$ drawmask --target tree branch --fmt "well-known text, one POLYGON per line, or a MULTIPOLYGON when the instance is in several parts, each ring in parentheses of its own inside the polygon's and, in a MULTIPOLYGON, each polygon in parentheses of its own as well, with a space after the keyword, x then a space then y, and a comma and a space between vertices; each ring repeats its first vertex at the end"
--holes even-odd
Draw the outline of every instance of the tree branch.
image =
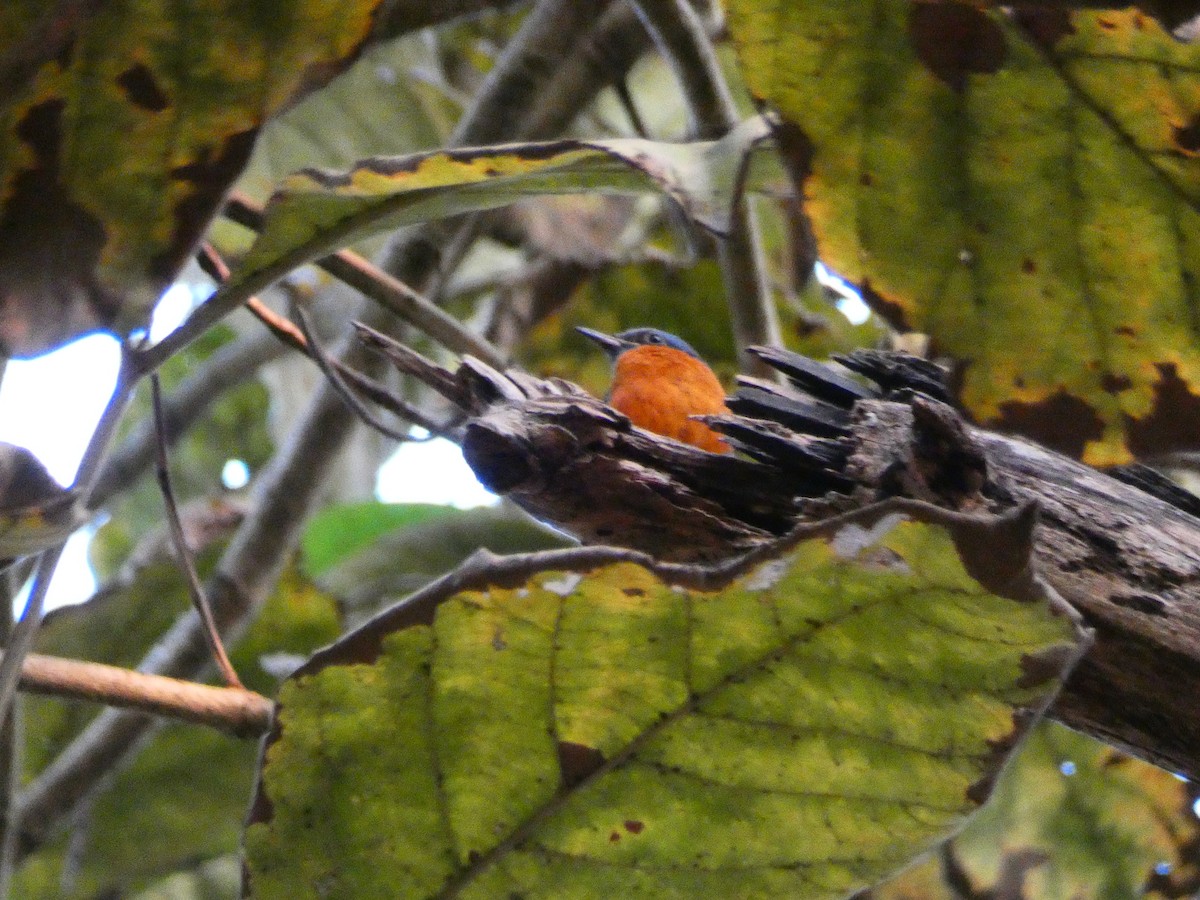
POLYGON ((31 693, 101 703, 108 706, 147 712, 181 721, 213 727, 240 737, 256 737, 266 732, 271 722, 272 703, 268 698, 243 688, 217 687, 95 663, 30 653, 23 663, 20 682, 22 690, 31 693))
MULTIPOLYGON (((688 0, 650 1, 634 0, 634 5, 663 56, 668 60, 683 92, 695 134, 702 139, 715 139, 725 134, 741 121, 734 100, 700 16, 688 0)), ((781 332, 768 276, 761 230, 748 200, 743 195, 732 205, 729 235, 718 240, 718 258, 722 272, 735 340, 741 354, 742 370, 759 375, 770 374, 762 362, 745 351, 752 345, 782 346, 781 332)))
MULTIPOLYGON (((169 446, 198 421, 216 399, 251 376, 263 366, 282 355, 286 350, 272 335, 257 331, 222 346, 191 372, 164 401, 163 409, 169 446)), ((127 489, 152 465, 155 451, 154 419, 149 416, 135 426, 104 463, 89 500, 93 508, 101 507, 116 494, 127 489)))
MULTIPOLYGON (((505 356, 485 339, 473 333, 419 292, 352 251, 343 250, 316 261, 316 265, 390 311, 400 319, 421 331, 448 349, 462 355, 470 354, 496 365, 504 365, 505 356)), ((263 210, 247 198, 236 192, 228 199, 225 215, 231 220, 254 231, 261 231, 263 226, 263 210)))

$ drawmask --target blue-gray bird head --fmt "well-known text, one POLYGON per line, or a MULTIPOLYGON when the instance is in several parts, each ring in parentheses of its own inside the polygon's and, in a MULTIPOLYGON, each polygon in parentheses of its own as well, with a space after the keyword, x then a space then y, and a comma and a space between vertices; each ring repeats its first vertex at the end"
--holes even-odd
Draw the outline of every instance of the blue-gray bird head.
POLYGON ((577 327, 576 330, 597 344, 614 360, 622 353, 636 346, 652 346, 657 345, 669 347, 679 350, 698 359, 700 355, 685 341, 674 335, 659 329, 646 327, 630 329, 614 335, 610 335, 584 327, 577 327))

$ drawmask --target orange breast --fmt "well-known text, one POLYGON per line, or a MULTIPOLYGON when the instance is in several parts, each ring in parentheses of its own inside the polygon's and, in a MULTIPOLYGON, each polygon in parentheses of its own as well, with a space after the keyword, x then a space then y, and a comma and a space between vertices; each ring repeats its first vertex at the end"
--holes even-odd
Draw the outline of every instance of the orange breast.
POLYGON ((714 431, 704 424, 690 419, 691 415, 714 415, 728 412, 725 402, 725 392, 718 379, 705 363, 688 354, 670 347, 647 345, 637 347, 622 353, 617 360, 610 400, 612 406, 629 417, 634 424, 647 430, 717 453, 729 452, 729 448, 714 431))

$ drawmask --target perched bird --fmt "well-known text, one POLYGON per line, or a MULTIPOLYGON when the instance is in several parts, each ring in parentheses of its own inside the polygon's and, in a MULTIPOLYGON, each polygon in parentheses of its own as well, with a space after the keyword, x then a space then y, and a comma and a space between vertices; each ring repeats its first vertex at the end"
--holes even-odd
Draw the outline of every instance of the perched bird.
POLYGON ((636 328, 612 336, 580 326, 578 331, 602 347, 614 362, 614 376, 608 402, 639 427, 715 453, 729 453, 730 447, 708 426, 689 417, 696 415, 712 415, 728 413, 724 389, 711 369, 699 357, 692 347, 676 336, 654 328, 636 328))

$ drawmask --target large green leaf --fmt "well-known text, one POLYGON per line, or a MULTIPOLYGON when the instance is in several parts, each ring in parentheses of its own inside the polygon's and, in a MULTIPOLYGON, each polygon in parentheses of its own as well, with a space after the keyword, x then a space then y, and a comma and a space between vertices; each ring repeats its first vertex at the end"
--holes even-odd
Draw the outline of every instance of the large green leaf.
POLYGON ((729 0, 730 25, 751 90, 778 107, 791 126, 786 133, 793 164, 807 172, 804 191, 823 259, 863 287, 874 307, 903 327, 927 332, 963 365, 962 399, 981 421, 1018 430, 1098 464, 1200 444, 1200 47, 1174 41, 1156 22, 1135 11, 990 12, 959 3, 910 3, 905 0, 729 0))
MULTIPOLYGON (((402 157, 367 159, 347 172, 304 171, 289 177, 268 204, 265 227, 225 289, 255 292, 297 266, 370 234, 416 222, 502 206, 533 195, 591 192, 642 193, 655 190, 665 192, 695 219, 716 230, 727 228, 729 211, 748 153, 768 135, 765 120, 755 117, 719 141, 672 144, 633 139, 602 141, 564 140, 420 153, 402 157)), ((765 155, 758 153, 760 177, 770 177, 765 155)))
POLYGON ((836 897, 879 878, 948 835, 975 809, 1030 713, 1048 702, 1073 654, 1074 628, 1041 602, 1016 602, 986 593, 966 574, 947 535, 938 528, 905 523, 872 548, 810 541, 715 593, 684 590, 632 561, 600 565, 585 572, 544 571, 523 581, 469 567, 318 657, 281 691, 278 737, 267 750, 262 794, 246 836, 250 888, 255 896, 554 897, 836 897))
POLYGON ((151 306, 176 272, 247 159, 258 128, 302 90, 328 79, 366 40, 377 0, 280 0, 269 4, 206 0, 49 4, 41 0, 9 0, 0 6, 0 56, 4 90, 0 91, 0 352, 34 355, 98 326, 123 332, 144 326, 151 306))

